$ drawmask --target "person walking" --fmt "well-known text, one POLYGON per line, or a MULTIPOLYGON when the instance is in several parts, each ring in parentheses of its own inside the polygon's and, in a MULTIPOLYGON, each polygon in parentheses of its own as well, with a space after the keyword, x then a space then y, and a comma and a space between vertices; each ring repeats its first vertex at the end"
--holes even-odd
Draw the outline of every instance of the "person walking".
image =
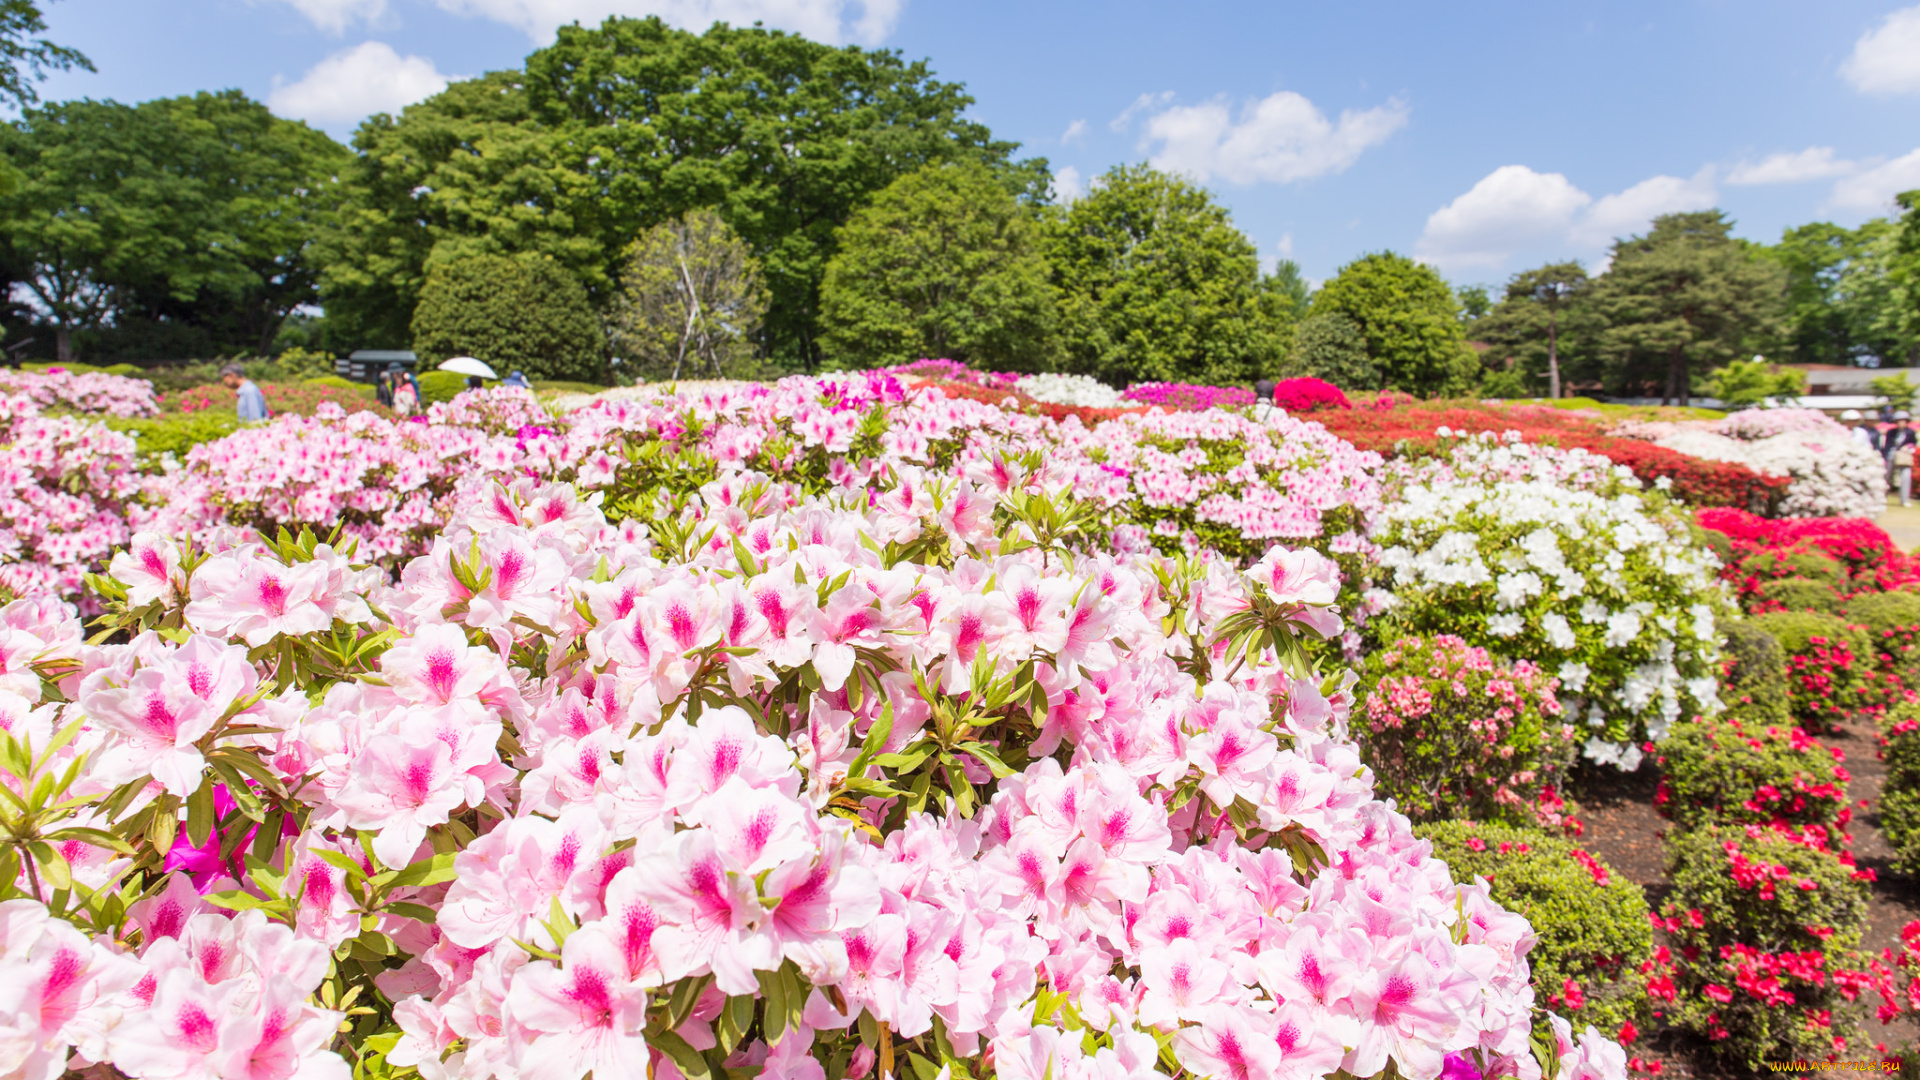
POLYGON ((382 370, 376 374, 375 388, 377 400, 379 404, 389 409, 393 409, 394 401, 394 389, 392 377, 387 370, 382 370))
POLYGON ((419 410, 420 394, 417 382, 412 372, 401 369, 396 365, 393 371, 393 402, 391 407, 396 415, 402 417, 412 416, 419 410))
POLYGON ((1916 456, 1916 445, 1920 440, 1910 423, 1911 417, 1907 411, 1901 410, 1894 413, 1895 427, 1883 435, 1885 459, 1891 472, 1892 484, 1898 489, 1902 507, 1911 505, 1912 477, 1916 456))
POLYGON ((1859 411, 1860 410, 1844 410, 1840 415, 1840 420, 1850 428, 1853 440, 1878 454, 1882 454, 1882 439, 1879 429, 1859 411))
POLYGON ((510 387, 526 389, 531 389, 530 382, 521 370, 513 370, 501 384, 504 387, 510 387))
POLYGON ((221 380, 224 385, 237 392, 236 410, 239 420, 250 422, 265 421, 270 417, 261 389, 245 375, 244 368, 238 363, 229 363, 222 368, 221 380))

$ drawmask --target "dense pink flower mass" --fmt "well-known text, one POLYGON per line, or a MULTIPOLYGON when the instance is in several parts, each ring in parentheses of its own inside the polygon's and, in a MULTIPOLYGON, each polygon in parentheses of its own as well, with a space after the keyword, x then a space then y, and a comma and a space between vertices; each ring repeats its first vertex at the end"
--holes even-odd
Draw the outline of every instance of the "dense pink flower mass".
POLYGON ((768 1077, 856 1080, 877 1070, 1052 1080, 1396 1075, 1431 1080, 1464 1059, 1488 1076, 1569 1075, 1624 1080, 1624 1058, 1596 1033, 1536 1052, 1526 922, 1451 875, 1374 786, 1348 734, 1353 676, 1312 671, 1293 642, 1340 631, 1338 568, 1317 550, 1275 547, 1256 561, 1086 542, 1069 524, 1173 491, 1201 442, 1236 443, 1247 468, 1221 500, 1269 500, 1244 535, 1326 540, 1311 524, 1367 481, 1288 471, 1339 452, 1294 421, 1147 414, 1089 431, 901 393, 888 379, 860 379, 597 407, 532 436, 510 411, 411 426, 336 415, 257 428, 253 478, 228 446, 197 449, 187 471, 224 526, 141 533, 113 566, 104 612, 121 636, 85 645, 72 609, 43 596, 1 610, 0 728, 39 757, 31 775, 71 776, 62 861, 25 860, 0 911, 0 1073, 44 1077, 102 1062, 132 1077, 344 1078, 361 1055, 432 1078, 690 1078, 758 1068, 768 1077), (415 469, 422 516, 335 513, 366 546, 291 535, 269 543, 230 524, 317 520, 415 469), (649 451, 667 433, 710 458, 688 484, 636 482, 693 465, 649 451))

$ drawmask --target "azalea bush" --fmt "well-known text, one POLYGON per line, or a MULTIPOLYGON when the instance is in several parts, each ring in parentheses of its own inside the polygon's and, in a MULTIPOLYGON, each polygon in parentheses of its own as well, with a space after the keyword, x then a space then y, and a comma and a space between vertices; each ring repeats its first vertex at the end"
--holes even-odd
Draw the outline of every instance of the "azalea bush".
POLYGON ((7 447, 0 469, 0 590, 14 594, 76 595, 87 571, 100 568, 116 546, 125 544, 145 486, 136 466, 136 442, 82 416, 43 414, 41 407, 24 393, 0 397, 0 445, 7 447))
POLYGON ((1751 823, 1819 830, 1832 835, 1851 821, 1844 754, 1837 748, 1824 746, 1800 729, 1752 720, 1735 710, 1718 718, 1696 718, 1676 726, 1658 750, 1662 776, 1654 804, 1685 830, 1709 824, 1745 825, 1751 823))
POLYGON ((1020 377, 1012 387, 1022 394, 1044 403, 1109 408, 1119 408, 1129 404, 1119 391, 1088 375, 1050 373, 1020 377))
POLYGON ((1272 402, 1275 406, 1289 412, 1314 412, 1326 409, 1346 410, 1353 408, 1343 391, 1331 383, 1316 378, 1302 377, 1281 380, 1275 384, 1272 402))
POLYGON ((1861 629, 1838 617, 1807 611, 1778 611, 1754 617, 1751 624, 1776 638, 1785 656, 1788 704, 1795 721, 1813 730, 1823 732, 1839 729, 1857 714, 1877 715, 1904 696, 1897 676, 1881 672, 1871 640, 1861 629))
POLYGON ((1638 765, 1643 741, 1660 738, 1679 717, 1718 709, 1719 625, 1728 610, 1713 554, 1693 540, 1688 520, 1659 491, 1646 492, 1627 470, 1597 455, 1481 436, 1461 440, 1443 458, 1393 463, 1374 539, 1382 548, 1370 635, 1383 642, 1404 634, 1450 633, 1497 654, 1527 658, 1557 678, 1569 718, 1582 733, 1586 756, 1630 769, 1638 765))
POLYGON ((1715 826, 1672 834, 1667 847, 1673 890, 1659 914, 1672 944, 1650 970, 1650 988, 1674 1024, 1703 1037, 1717 1055, 1742 1068, 1760 1070, 1765 1061, 1843 1057, 1866 1040, 1864 1022, 1878 992, 1882 1022, 1898 1011, 1891 970, 1858 950, 1866 925, 1868 871, 1854 869, 1850 854, 1831 850, 1818 833, 1750 826, 1715 826))
POLYGON ((43 371, 0 369, 0 393, 23 395, 44 411, 126 417, 147 417, 160 412, 152 384, 147 380, 94 371, 77 373, 56 367, 43 371))
POLYGON ((44 596, 6 606, 0 771, 15 798, 0 804, 0 993, 8 995, 7 1068, 42 1077, 99 1063, 132 1077, 450 1076, 627 1077, 947 1075, 1035 1080, 1149 1075, 1625 1077, 1620 1049, 1539 1011, 1527 976, 1531 930, 1481 883, 1458 885, 1373 788, 1349 737, 1350 679, 1309 667, 1305 642, 1338 631, 1336 567, 1317 553, 1276 548, 1244 570, 1216 557, 1097 553, 1085 511, 1038 471, 993 489, 904 466, 812 494, 744 468, 696 489, 662 488, 648 514, 612 522, 577 488, 524 479, 466 505, 392 583, 345 538, 227 534, 197 545, 146 532, 92 581, 105 635, 88 645, 70 607, 44 596))
POLYGON ((1641 970, 1653 957, 1653 939, 1645 891, 1581 847, 1543 830, 1464 820, 1416 824, 1415 833, 1434 844, 1434 854, 1459 879, 1485 878, 1497 903, 1525 916, 1537 940, 1527 954, 1536 997, 1579 1024, 1591 1024, 1629 1044, 1651 1017, 1650 1001, 1641 970))
POLYGON ((1896 546, 1886 532, 1871 521, 1858 518, 1811 518, 1770 520, 1732 509, 1700 510, 1696 521, 1724 547, 1724 574, 1745 599, 1759 592, 1767 581, 1800 577, 1830 585, 1842 598, 1889 591, 1920 584, 1920 562, 1896 546))
POLYGON ((1354 727, 1365 759, 1376 773, 1378 790, 1394 798, 1399 810, 1418 821, 1458 818, 1534 823, 1545 813, 1557 825, 1557 813, 1541 805, 1541 793, 1564 783, 1564 771, 1578 752, 1575 733, 1555 695, 1558 680, 1525 660, 1506 663, 1452 635, 1402 638, 1369 656, 1354 727))
POLYGON ((1791 715, 1786 655, 1775 636, 1745 619, 1734 619, 1721 624, 1724 640, 1720 695, 1724 704, 1744 718, 1774 725, 1791 725, 1791 715))

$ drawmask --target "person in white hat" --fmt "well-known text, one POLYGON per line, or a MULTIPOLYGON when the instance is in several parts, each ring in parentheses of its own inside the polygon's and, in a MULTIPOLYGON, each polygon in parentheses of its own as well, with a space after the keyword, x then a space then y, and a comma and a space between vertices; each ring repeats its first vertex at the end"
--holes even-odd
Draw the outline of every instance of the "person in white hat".
POLYGON ((1882 452, 1880 431, 1858 410, 1848 409, 1841 413, 1839 419, 1851 429, 1853 439, 1878 454, 1882 452))

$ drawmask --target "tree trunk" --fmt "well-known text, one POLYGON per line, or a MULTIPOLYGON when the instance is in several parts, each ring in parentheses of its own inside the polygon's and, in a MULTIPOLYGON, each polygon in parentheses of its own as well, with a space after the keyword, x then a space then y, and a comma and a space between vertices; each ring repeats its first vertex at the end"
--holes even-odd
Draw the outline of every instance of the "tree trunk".
POLYGON ((1557 357, 1557 320, 1551 312, 1549 318, 1549 399, 1559 399, 1561 395, 1561 383, 1557 357))
POLYGON ((1687 407, 1690 399, 1690 381, 1688 377, 1686 360, 1683 348, 1676 348, 1672 351, 1670 361, 1669 382, 1673 386, 1680 407, 1687 407))
POLYGON ((64 325, 57 328, 55 332, 57 361, 64 365, 72 362, 71 330, 64 325))

